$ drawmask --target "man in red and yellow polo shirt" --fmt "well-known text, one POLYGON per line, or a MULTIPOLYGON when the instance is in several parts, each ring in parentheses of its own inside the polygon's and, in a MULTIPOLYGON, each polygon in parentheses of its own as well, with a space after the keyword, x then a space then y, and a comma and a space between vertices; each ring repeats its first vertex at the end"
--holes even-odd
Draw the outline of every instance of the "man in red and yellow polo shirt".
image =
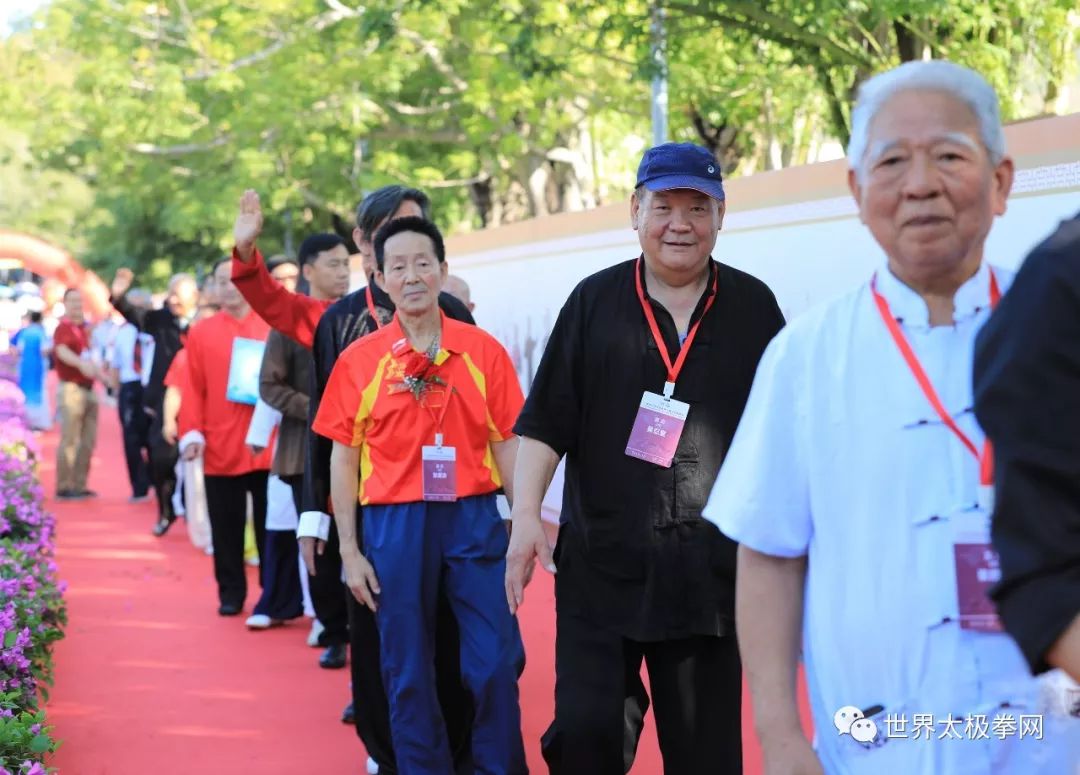
POLYGON ((346 582, 357 599, 375 611, 382 652, 382 672, 390 707, 391 729, 399 774, 445 775, 454 769, 436 691, 434 657, 435 612, 440 585, 444 585, 461 630, 461 675, 475 705, 472 758, 477 771, 514 775, 525 772, 515 666, 520 654, 514 621, 503 598, 507 532, 495 505, 495 493, 502 486, 512 498, 511 481, 518 440, 511 430, 524 400, 507 351, 486 331, 443 317, 437 300, 447 273, 442 237, 434 225, 418 217, 391 221, 376 235, 375 248, 381 281, 398 309, 392 322, 345 349, 332 373, 312 429, 335 442, 331 464, 331 490, 346 582), (357 534, 355 502, 363 506, 362 542, 357 534))

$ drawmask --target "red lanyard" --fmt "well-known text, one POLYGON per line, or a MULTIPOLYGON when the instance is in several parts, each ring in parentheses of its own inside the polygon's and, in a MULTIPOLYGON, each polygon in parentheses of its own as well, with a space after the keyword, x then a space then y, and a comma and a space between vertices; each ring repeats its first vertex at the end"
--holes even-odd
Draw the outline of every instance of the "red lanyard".
POLYGON ((442 447, 443 443, 443 425, 453 391, 451 383, 449 381, 441 388, 445 398, 443 404, 439 409, 438 414, 432 407, 428 405, 426 399, 423 403, 425 408, 431 416, 436 425, 436 446, 442 447))
POLYGON ((369 282, 366 288, 366 301, 370 317, 374 320, 376 330, 378 330, 382 325, 376 311, 371 288, 371 278, 369 278, 369 282))
POLYGON ((702 321, 715 300, 718 282, 718 273, 714 273, 710 295, 698 320, 691 328, 673 365, 666 344, 663 339, 652 308, 645 296, 642 280, 641 280, 643 260, 640 256, 635 266, 635 278, 637 294, 655 342, 667 369, 667 380, 664 387, 664 395, 668 398, 672 397, 675 385, 702 321))
MULTIPOLYGON (((980 484, 985 485, 993 484, 993 457, 992 448, 988 440, 984 441, 983 449, 981 453, 971 439, 958 426, 943 405, 932 383, 892 314, 887 301, 876 289, 876 273, 871 281, 870 288, 879 313, 891 336, 925 396, 943 422, 976 458, 980 465, 980 484)), ((990 301, 991 309, 995 308, 1001 296, 996 278, 991 268, 990 273, 990 301)))

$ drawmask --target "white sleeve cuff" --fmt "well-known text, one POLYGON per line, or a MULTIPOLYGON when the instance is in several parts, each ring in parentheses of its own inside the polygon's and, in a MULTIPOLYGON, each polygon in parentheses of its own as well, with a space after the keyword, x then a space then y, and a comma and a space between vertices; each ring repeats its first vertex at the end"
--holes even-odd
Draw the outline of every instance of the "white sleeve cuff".
POLYGON ((201 432, 197 430, 193 430, 184 434, 178 444, 178 448, 181 455, 186 451, 187 447, 194 443, 202 444, 205 448, 206 443, 205 438, 201 432))
POLYGON ((255 409, 252 415, 245 443, 252 446, 265 447, 270 446, 270 440, 274 430, 279 424, 282 418, 282 414, 261 399, 261 398, 256 401, 255 409))
POLYGON ((305 511, 300 514, 297 531, 298 538, 309 537, 313 537, 324 541, 328 540, 331 521, 331 515, 317 511, 305 511))

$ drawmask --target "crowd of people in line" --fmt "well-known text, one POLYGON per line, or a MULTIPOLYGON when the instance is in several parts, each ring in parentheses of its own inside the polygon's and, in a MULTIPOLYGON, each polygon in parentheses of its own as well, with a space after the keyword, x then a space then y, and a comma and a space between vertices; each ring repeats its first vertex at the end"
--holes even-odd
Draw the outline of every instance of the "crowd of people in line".
MULTIPOLYGON (((97 421, 96 380, 115 385, 134 502, 155 496, 158 537, 184 512, 194 540, 212 554, 221 617, 249 611, 244 535, 251 524, 259 560, 259 595, 245 624, 256 631, 314 614, 309 644, 321 646, 320 666, 351 669, 351 699, 345 712, 368 753, 368 772, 409 775, 526 773, 518 684, 526 657, 517 618, 536 564, 556 575, 555 714, 541 747, 551 775, 622 775, 633 763, 645 715, 652 706, 666 775, 741 772, 744 671, 767 773, 1042 773, 1060 775, 1080 767, 1080 653, 1080 218, 1066 223, 1014 275, 984 260, 986 237, 1006 206, 1014 176, 993 88, 973 70, 937 61, 910 63, 867 80, 853 106, 849 182, 859 213, 885 258, 863 285, 786 323, 767 284, 712 257, 727 206, 720 166, 710 150, 688 143, 659 144, 643 153, 628 213, 642 253, 581 280, 562 306, 527 395, 504 347, 475 323, 466 284, 451 275, 444 241, 423 191, 395 184, 372 191, 358 206, 353 237, 368 283, 350 293, 350 246, 336 233, 312 234, 293 259, 259 252, 264 213, 254 190, 241 197, 232 250, 199 284, 186 273, 174 276, 159 310, 121 269, 110 299, 121 318, 105 370, 83 321, 78 291, 70 291, 50 346, 60 384, 57 498, 84 498, 97 421), (541 519, 541 500, 564 458, 565 484, 556 544, 541 519), (803 662, 816 734, 808 740, 800 723, 796 680, 803 662), (919 717, 935 720, 924 740, 910 734, 919 717)), ((48 341, 36 320, 20 337, 25 364, 46 356, 48 341)))

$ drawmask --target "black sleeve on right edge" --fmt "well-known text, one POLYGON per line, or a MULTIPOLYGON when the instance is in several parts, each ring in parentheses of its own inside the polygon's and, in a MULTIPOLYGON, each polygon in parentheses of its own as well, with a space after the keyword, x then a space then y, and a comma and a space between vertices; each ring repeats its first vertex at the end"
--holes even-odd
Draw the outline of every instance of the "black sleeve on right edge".
POLYGON ((991 591, 1007 631, 1017 641, 1034 672, 1049 670, 1044 656, 1080 611, 1080 219, 1067 223, 1028 257, 1010 288, 979 335, 976 345, 974 375, 975 412, 994 447, 996 501, 991 538, 1000 558, 1003 579, 991 591))

